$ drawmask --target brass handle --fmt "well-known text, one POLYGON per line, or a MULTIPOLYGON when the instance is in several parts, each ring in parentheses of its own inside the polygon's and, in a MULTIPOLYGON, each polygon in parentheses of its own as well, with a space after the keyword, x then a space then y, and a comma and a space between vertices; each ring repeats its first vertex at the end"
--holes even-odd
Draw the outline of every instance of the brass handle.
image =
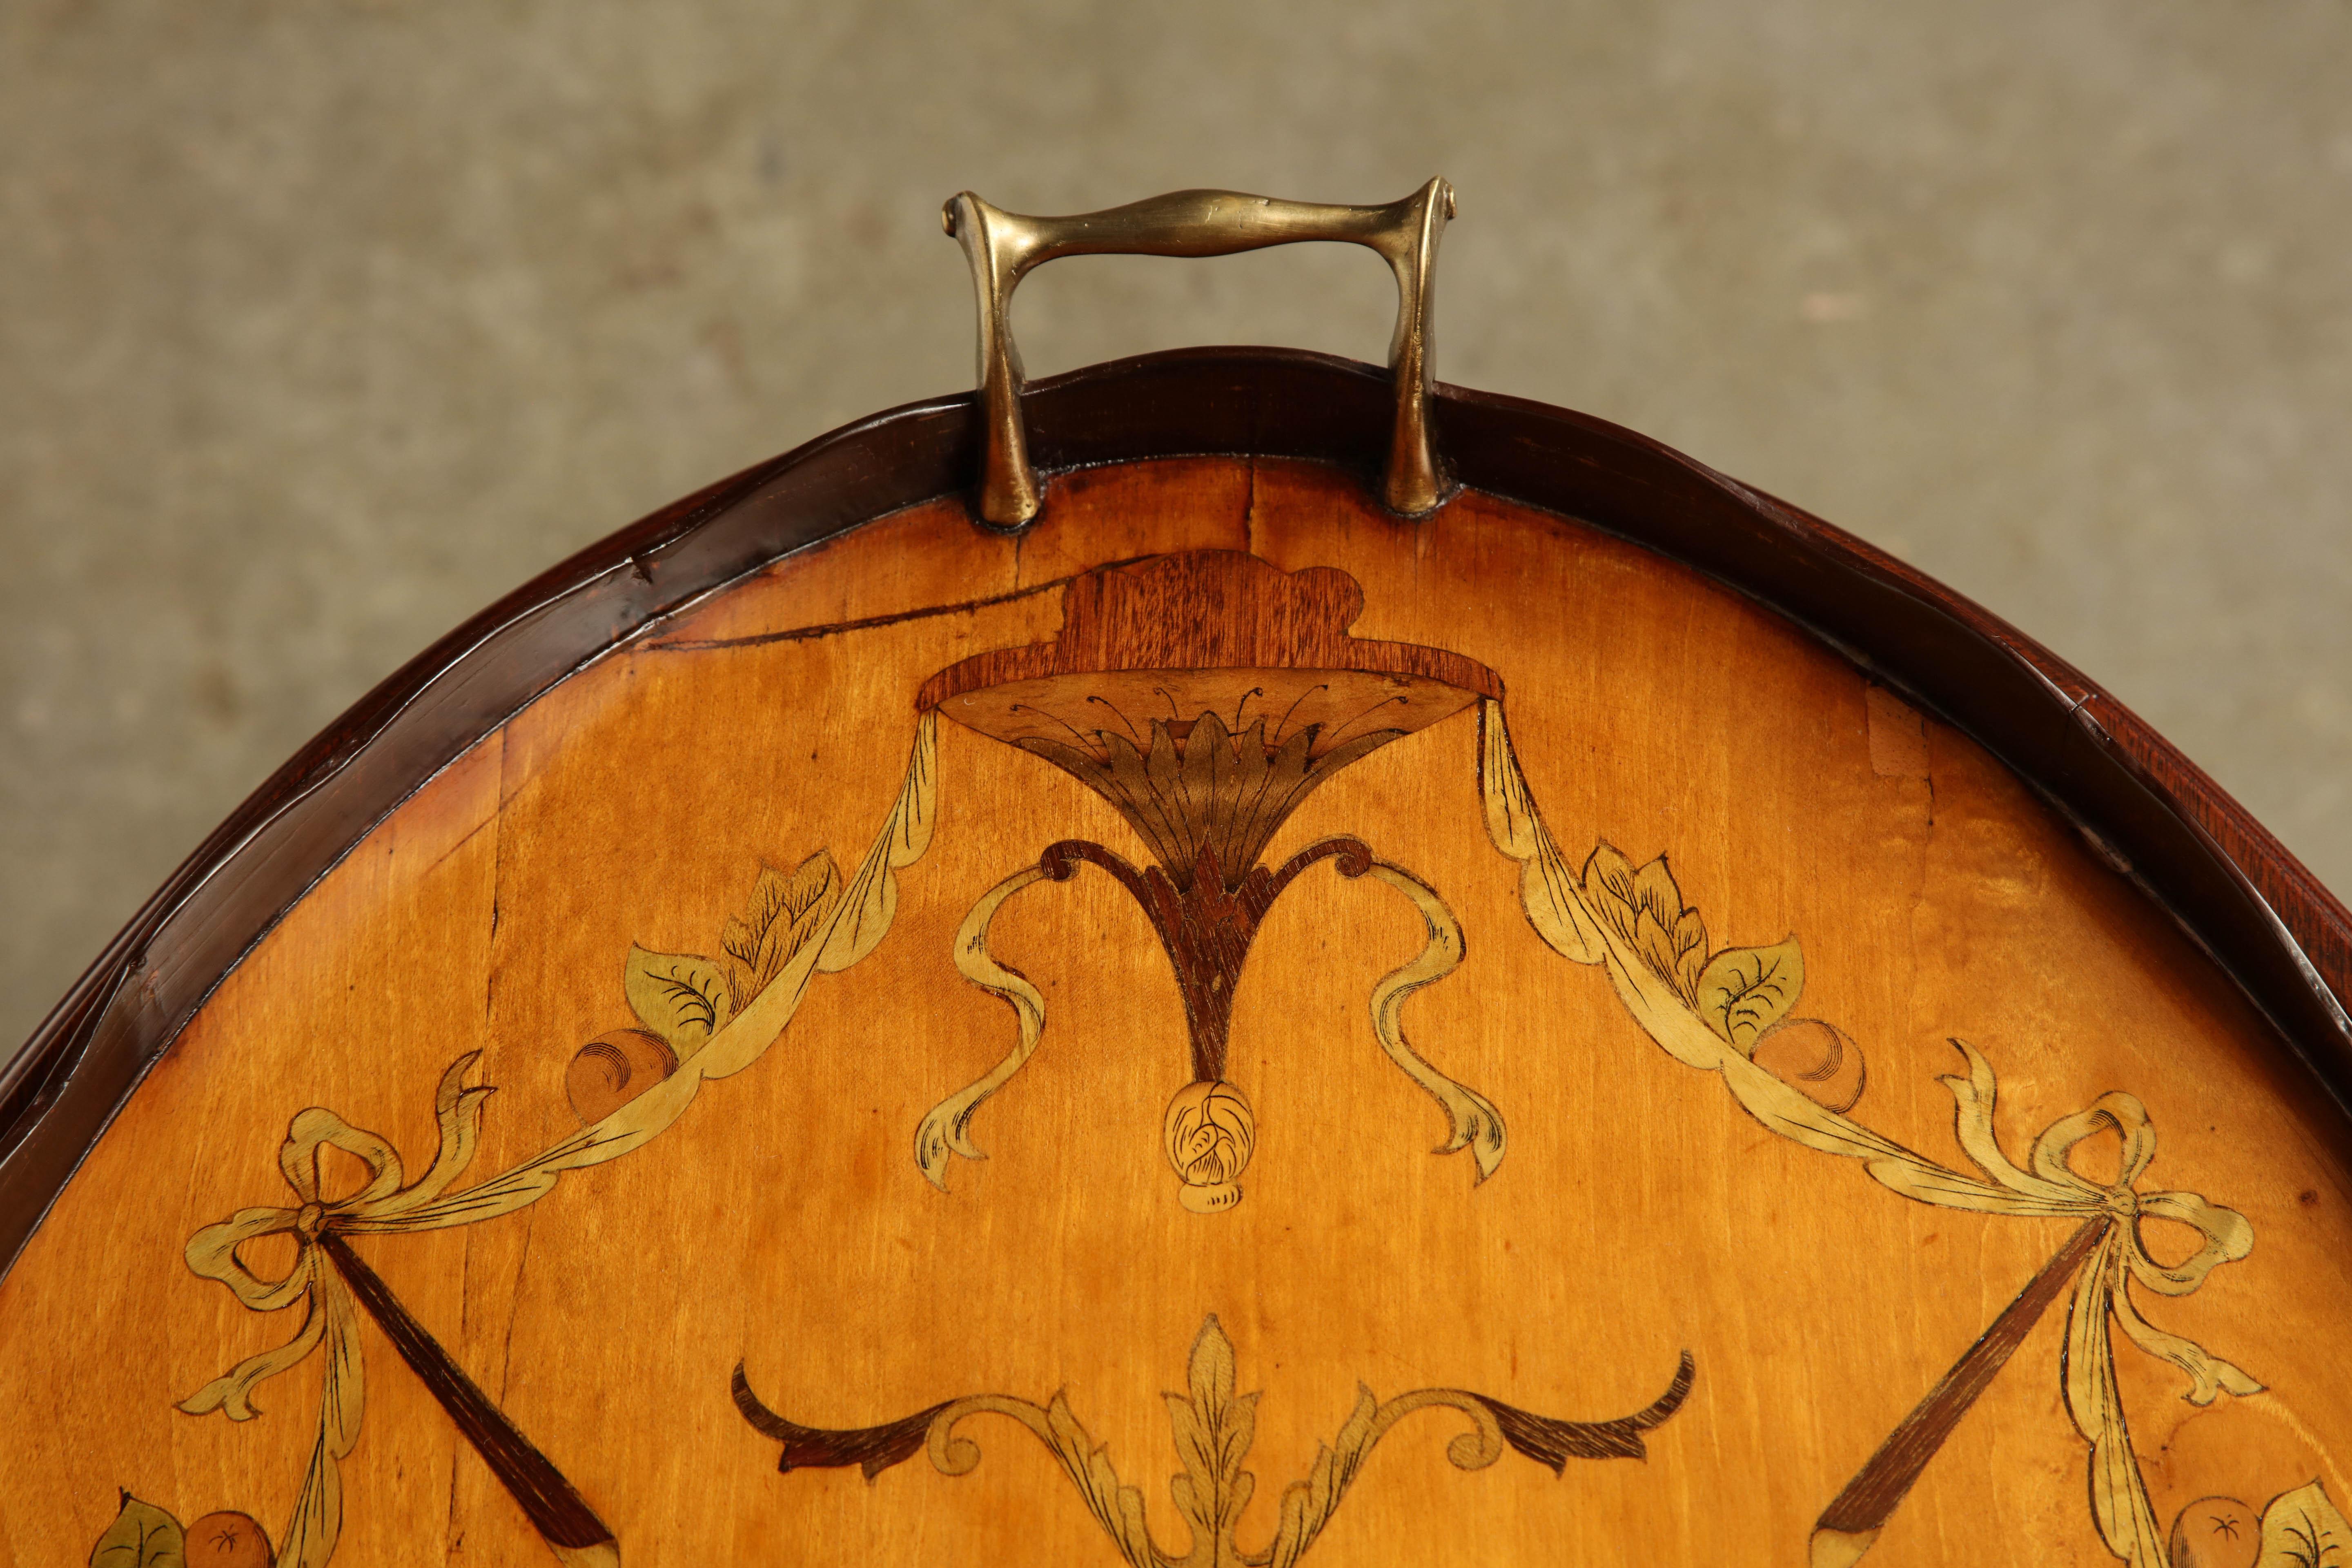
POLYGON ((1286 201, 1225 191, 1188 189, 1087 215, 1045 218, 1005 212, 967 191, 951 199, 942 211, 946 232, 960 241, 971 265, 979 314, 979 384, 985 435, 981 513, 991 524, 1016 528, 1036 516, 1042 496, 1029 458, 1019 400, 1024 370, 1008 326, 1011 294, 1030 268, 1063 256, 1114 253, 1207 258, 1307 240, 1362 244, 1387 259, 1399 286, 1399 312, 1389 357, 1397 399, 1383 498, 1390 509, 1410 517, 1427 513, 1444 497, 1427 421, 1434 262, 1444 226, 1455 213, 1449 183, 1435 177, 1412 195, 1384 205, 1356 206, 1286 201))

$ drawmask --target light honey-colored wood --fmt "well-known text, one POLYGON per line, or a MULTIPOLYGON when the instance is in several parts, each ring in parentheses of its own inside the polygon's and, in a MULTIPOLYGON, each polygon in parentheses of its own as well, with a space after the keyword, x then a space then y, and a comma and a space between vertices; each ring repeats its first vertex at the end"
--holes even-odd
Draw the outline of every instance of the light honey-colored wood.
MULTIPOLYGON (((1380 1442, 1312 1551, 1321 1563, 1802 1563, 1820 1512, 2075 1226, 1926 1205, 1769 1130, 1643 1032, 1600 968, 1563 962, 1532 928, 1480 807, 1478 714, 1465 709, 1334 774, 1278 834, 1268 858, 1349 834, 1437 889, 1467 938, 1460 968, 1406 1004, 1414 1048, 1501 1110, 1510 1143, 1492 1178, 1433 1153, 1445 1120, 1376 1046, 1365 998, 1423 945, 1423 919, 1387 887, 1310 871, 1265 916, 1234 1003, 1229 1071, 1256 1116, 1246 1201, 1214 1215, 1185 1211, 1161 1152, 1162 1110, 1191 1076, 1176 983, 1143 915, 1107 877, 1039 885, 1003 910, 990 948, 1042 993, 1048 1022, 1036 1055, 971 1124, 985 1155, 935 1189, 911 1158, 917 1123, 1011 1047, 1013 1014, 957 974, 949 943, 976 899, 1058 838, 1090 837, 1141 865, 1139 836, 1071 775, 953 723, 939 727, 936 831, 873 955, 814 982, 783 1037, 746 1071, 710 1082, 658 1139, 499 1220, 351 1244, 614 1531, 629 1563, 1117 1563, 1118 1554, 1046 1450, 1007 1422, 974 1418, 975 1471, 775 1469, 777 1452, 729 1399, 733 1369, 795 1423, 859 1428, 971 1394, 1066 1399, 1180 1552, 1168 1405, 1211 1314, 1258 1403, 1244 1547, 1273 1536, 1277 1500, 1370 1390, 1465 1389, 1550 1416, 1599 1421, 1645 1407, 1690 1352, 1696 1385, 1637 1459, 1450 1464, 1460 1415, 1417 1414, 1380 1442)), ((300 1317, 249 1312, 182 1260, 191 1235, 244 1207, 291 1204, 276 1154, 296 1112, 319 1105, 391 1141, 415 1177, 433 1159, 435 1083, 466 1052, 491 1085, 471 1174, 488 1175, 578 1130, 565 1075, 583 1042, 637 1024, 622 992, 628 951, 708 954, 761 874, 825 849, 854 868, 898 796, 925 678, 967 656, 1052 639, 1065 579, 1108 561, 1206 548, 1348 573, 1365 595, 1353 635, 1453 650, 1500 674, 1518 763, 1571 863, 1604 839, 1640 864, 1663 852, 1717 947, 1803 943, 1802 1015, 1831 1022, 1867 1059, 1856 1120, 1951 1167, 1957 1035, 1997 1069, 2009 1149, 2116 1089, 2144 1101, 2159 1145, 2147 1187, 2191 1191, 2244 1215, 2255 1244, 2184 1298, 2139 1297, 2141 1310, 2267 1385, 2200 1408, 2171 1365, 2118 1346, 2120 1389, 2158 1519, 2212 1495, 2262 1505, 2312 1480, 2351 1500, 2352 1379, 2341 1304, 2352 1281, 2352 1145, 2342 1118, 2210 960, 1989 755, 1741 597, 1618 540, 1473 493, 1408 526, 1312 466, 1202 459, 1112 467, 1063 480, 1023 539, 982 534, 954 503, 916 508, 776 564, 567 679, 435 779, 363 841, 229 977, 121 1111, 0 1289, 0 1565, 85 1562, 125 1489, 184 1518, 236 1509, 279 1531, 317 1432, 318 1359, 259 1388, 250 1423, 173 1406, 300 1317)), ((2085 1451, 2060 1397, 2061 1300, 1968 1413, 1874 1543, 1871 1565, 2111 1563, 2084 1503, 2085 1451)), ((522 1513, 367 1322, 365 1429, 346 1464, 340 1564, 551 1561, 522 1513)), ((2150 1221, 2148 1247, 2171 1262, 2194 1244, 2150 1221)))

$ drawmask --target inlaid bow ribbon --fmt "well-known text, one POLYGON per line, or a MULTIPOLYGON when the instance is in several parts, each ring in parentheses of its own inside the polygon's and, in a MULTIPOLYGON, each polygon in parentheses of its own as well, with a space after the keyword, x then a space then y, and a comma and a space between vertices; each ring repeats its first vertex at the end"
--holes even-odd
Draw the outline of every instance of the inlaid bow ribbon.
MULTIPOLYGON (((295 1115, 278 1152, 279 1166, 298 1200, 298 1207, 249 1207, 194 1233, 185 1249, 191 1270, 226 1285, 244 1306, 258 1311, 279 1310, 307 1298, 309 1306, 301 1330, 286 1345, 250 1358, 180 1404, 191 1415, 223 1409, 236 1421, 253 1418, 249 1396, 256 1385, 292 1367, 319 1344, 321 1335, 348 1331, 351 1302, 318 1245, 324 1234, 401 1230, 400 1217, 441 1195, 469 1164, 478 1131, 481 1103, 494 1091, 487 1087, 464 1087, 463 1079, 481 1053, 461 1056, 445 1073, 435 1094, 441 1148, 425 1176, 405 1186, 400 1155, 385 1140, 322 1108, 311 1107, 295 1115), (256 1274, 236 1254, 239 1245, 271 1235, 290 1235, 299 1252, 287 1274, 274 1281, 256 1274), (320 1153, 328 1147, 342 1150, 368 1168, 368 1179, 348 1197, 322 1198, 320 1153)), ((355 1408, 361 1394, 355 1371, 350 1393, 355 1408)))
POLYGON ((2069 1313, 2062 1385, 2071 1419, 2092 1447, 2087 1469, 2095 1522, 2112 1554, 2137 1568, 2163 1568, 2169 1555, 2133 1449, 2117 1385, 2110 1324, 2118 1325, 2141 1351, 2176 1364, 2190 1380, 2185 1399, 2204 1405, 2224 1390, 2239 1396, 2261 1392, 2262 1384, 2237 1366, 2146 1321, 2131 1298, 2132 1282, 2175 1298, 2194 1292, 2215 1267, 2247 1256, 2254 1237, 2244 1215, 2187 1191, 2140 1191, 2138 1184, 2155 1159, 2157 1137, 2141 1100, 2116 1091, 2044 1128, 2021 1169, 2001 1149, 1994 1123, 1997 1085, 1989 1063, 1970 1045, 1955 1041, 1968 1061, 1968 1073, 1941 1079, 1956 1098, 1956 1137, 1984 1179, 1947 1170, 1910 1152, 1871 1160, 1867 1171, 1887 1186, 1924 1202, 1981 1212, 2080 1219, 2074 1237, 1904 1422, 1822 1516, 1813 1541, 1816 1563, 1848 1563, 1859 1558, 1953 1425, 2066 1281, 2077 1279, 2069 1313), (2163 1264, 2148 1252, 2139 1224, 2150 1217, 2190 1226, 2201 1239, 2197 1252, 2179 1264, 2163 1264), (2078 1145, 2105 1131, 2116 1134, 2121 1145, 2116 1179, 2105 1184, 2079 1173, 2071 1162, 2078 1145))
POLYGON ((463 1055, 445 1071, 435 1095, 440 1149, 425 1175, 411 1184, 392 1144, 323 1108, 306 1108, 292 1118, 278 1160, 297 1204, 243 1209, 194 1233, 185 1249, 189 1267, 258 1312, 305 1305, 303 1324, 285 1344, 247 1359, 179 1405, 184 1412, 253 1418, 252 1391, 324 1346, 328 1359, 318 1436, 277 1561, 287 1568, 323 1568, 334 1552, 342 1521, 339 1463, 353 1449, 361 1427, 364 1386, 354 1307, 363 1308, 454 1419, 563 1563, 618 1564, 615 1540, 569 1481, 532 1446, 403 1306, 344 1237, 409 1233, 467 1225, 518 1211, 552 1191, 563 1174, 634 1152, 677 1121, 706 1083, 749 1068, 782 1036, 817 974, 845 970, 872 952, 893 921, 898 872, 926 851, 936 816, 936 717, 920 719, 898 799, 853 877, 804 922, 758 992, 666 1078, 590 1126, 470 1186, 456 1185, 476 1153, 482 1105, 492 1089, 463 1083, 480 1053, 463 1055), (240 1246, 276 1234, 293 1237, 298 1254, 285 1276, 258 1276, 239 1256, 240 1246), (330 1147, 354 1156, 368 1173, 357 1190, 331 1200, 323 1194, 320 1156, 330 1147))
POLYGON ((319 1434, 281 1547, 280 1562, 300 1568, 325 1563, 340 1535, 341 1507, 339 1463, 354 1447, 361 1428, 364 1387, 352 1284, 341 1235, 360 1230, 399 1230, 405 1216, 445 1193, 471 1161, 488 1087, 465 1088, 462 1079, 480 1053, 468 1053, 447 1068, 435 1095, 440 1152, 422 1179, 404 1184, 402 1161, 388 1142, 320 1107, 305 1109, 293 1119, 278 1152, 278 1164, 298 1202, 296 1207, 249 1207, 194 1234, 185 1254, 192 1271, 224 1284, 245 1307, 258 1311, 284 1310, 300 1300, 306 1310, 299 1331, 282 1345, 247 1359, 183 1401, 178 1408, 194 1415, 221 1410, 235 1421, 257 1415, 250 1396, 259 1384, 290 1369, 325 1344, 326 1368, 319 1434), (238 1256, 239 1246, 275 1234, 293 1237, 298 1254, 284 1277, 260 1277, 238 1256), (320 1156, 331 1146, 351 1155, 367 1169, 367 1179, 347 1197, 325 1198, 320 1156))
POLYGON ((620 1560, 614 1537, 561 1472, 521 1436, 342 1240, 346 1235, 435 1228, 447 1223, 428 1211, 471 1163, 488 1088, 463 1085, 479 1053, 468 1053, 446 1069, 436 1093, 440 1151, 422 1179, 404 1184, 402 1161, 388 1142, 320 1107, 298 1112, 279 1150, 279 1165, 299 1205, 247 1208, 194 1235, 185 1252, 192 1270, 223 1284, 247 1308, 268 1312, 304 1303, 304 1321, 287 1343, 246 1360, 181 1403, 180 1409, 197 1415, 217 1409, 237 1421, 254 1418, 253 1390, 323 1346, 327 1354, 319 1432, 277 1560, 291 1568, 321 1568, 332 1556, 342 1523, 340 1463, 357 1443, 363 1410, 363 1368, 357 1340, 355 1305, 364 1307, 516 1497, 561 1562, 583 1568, 615 1568, 620 1560), (298 1254, 284 1277, 258 1276, 237 1254, 240 1245, 275 1234, 292 1237, 298 1254), (342 1150, 366 1168, 366 1180, 346 1197, 324 1197, 320 1157, 328 1147, 342 1150))
POLYGON ((2002 1152, 1994 1123, 1997 1079, 1983 1056, 1958 1039, 1967 1074, 1940 1079, 1956 1098, 1956 1139, 1981 1175, 1953 1170, 1819 1102, 1751 1058, 1759 1036, 1792 1007, 1803 985, 1803 957, 1794 937, 1769 949, 1708 951, 1705 923, 1682 900, 1663 858, 1638 871, 1604 844, 1578 873, 1548 830, 1517 761, 1497 701, 1481 707, 1481 786, 1489 835, 1498 850, 1521 863, 1521 896, 1530 925, 1553 950, 1575 963, 1602 965, 1628 1011, 1655 1043, 1684 1065, 1720 1074, 1736 1101, 1770 1131, 1812 1149, 1861 1162, 1872 1179, 1917 1202, 1979 1212, 2082 1220, 2074 1237, 1910 1416, 1822 1518, 1813 1540, 1816 1564, 1851 1563, 1861 1556, 1949 1428, 2075 1269, 2081 1272, 2070 1311, 2063 1386, 2070 1416, 2091 1446, 2090 1485, 2095 1521, 2111 1552, 2137 1568, 2164 1568, 2166 1551, 2128 1436, 2114 1371, 2111 1321, 2146 1352, 2173 1363, 2189 1377, 2191 1403, 2258 1392, 2262 1385, 2239 1368, 2145 1321, 2130 1298, 2132 1281, 2168 1297, 2191 1294, 2217 1265, 2246 1257, 2254 1237, 2245 1216, 2191 1193, 2137 1189, 2156 1153, 2156 1135, 2141 1100, 2115 1091, 2044 1129, 2022 1168, 2002 1152), (2200 1248, 2182 1264, 2164 1265, 2147 1252, 2138 1226, 2144 1217, 2178 1221, 2200 1234, 2200 1248), (2116 1181, 2103 1184, 2077 1173, 2070 1158, 2084 1139, 2111 1130, 2123 1145, 2116 1181))
MULTIPOLYGON (((2192 1293, 2215 1266, 2247 1256, 2254 1237, 2242 1215, 2188 1192, 2139 1192, 2136 1185, 2155 1157, 2156 1137, 2141 1102, 2120 1092, 2104 1095, 2088 1110, 2056 1121, 2035 1142, 2031 1173, 1987 1164, 1988 1154, 1970 1147, 1970 1156, 2012 1191, 2031 1183, 2087 1213, 2095 1203, 2108 1219, 2096 1249, 2080 1275, 2069 1318, 2063 1388, 2071 1417, 2091 1447, 2090 1492, 2098 1529, 2114 1554, 2138 1568, 2158 1568, 2169 1554, 2131 1446, 2115 1372, 2109 1323, 2119 1326, 2142 1352, 2172 1363, 2190 1378, 2189 1403, 2210 1405, 2221 1391, 2245 1396, 2263 1386, 2245 1372, 2183 1337, 2159 1330, 2141 1317, 2130 1297, 2131 1281, 2174 1298, 2192 1293), (2103 1188, 2074 1172, 2070 1153, 2084 1139, 2111 1129, 2123 1142, 2116 1184, 2103 1188), (2169 1220, 2192 1227, 2202 1237, 2198 1252, 2178 1265, 2165 1266, 2148 1253, 2138 1224, 2144 1217, 2169 1220)), ((1990 1144, 1991 1074, 1971 1051, 1971 1076, 1985 1102, 1986 1142, 1990 1144)), ((1971 1118, 1960 1116, 1964 1140, 1971 1118)))
MULTIPOLYGON (((2242 1214, 2185 1191, 2139 1192, 2137 1184, 2154 1161, 2158 1139, 2142 1101, 2126 1092, 2105 1093, 2089 1108, 2054 1121, 2035 1141, 2025 1170, 2011 1162, 2000 1146, 1992 1120, 1997 1089, 1992 1069, 1975 1048, 1956 1041, 1969 1061, 1968 1076, 1942 1078, 1957 1100, 1957 1135, 1965 1152, 2008 1198, 1979 1204, 1927 1198, 1962 1207, 2108 1220, 2105 1239, 2085 1271, 2074 1318, 2113 1316, 2139 1349, 2177 1364, 2192 1381, 2186 1399, 2210 1405, 2221 1390, 2242 1395, 2260 1392, 2261 1385, 2242 1371, 2181 1337, 2157 1329, 2139 1315, 2129 1298, 2128 1280, 2177 1298, 2194 1292, 2216 1266, 2247 1257, 2253 1243, 2252 1228, 2242 1214), (2149 1253, 2138 1228, 2143 1217, 2168 1220, 2192 1227, 2202 1238, 2198 1252, 2176 1266, 2160 1263, 2149 1253), (2102 1185, 2072 1168, 2072 1153, 2086 1140, 2107 1131, 2116 1134, 2122 1145, 2116 1181, 2102 1185)), ((2084 1406, 2070 1394, 2080 1424, 2084 1406)))

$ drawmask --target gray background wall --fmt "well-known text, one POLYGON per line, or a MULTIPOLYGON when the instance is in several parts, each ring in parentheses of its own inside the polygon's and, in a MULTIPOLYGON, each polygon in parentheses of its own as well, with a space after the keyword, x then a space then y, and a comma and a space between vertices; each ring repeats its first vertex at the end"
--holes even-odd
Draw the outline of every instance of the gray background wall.
MULTIPOLYGON (((2352 889, 2352 5, 2346 0, 2049 0, 1593 3, 887 5, 583 0, 8 1, 0 5, 0 547, 9 599, 0 666, 0 1043, 21 1037, 169 868, 299 742, 425 643, 546 563, 690 489, 867 411, 969 384, 971 324, 961 257, 937 226, 940 200, 963 186, 1026 211, 1076 211, 1192 184, 1341 200, 1388 200, 1442 171, 1463 194, 1444 263, 1437 368, 1446 380, 1580 407, 1639 428, 1860 532, 2016 620, 2143 710, 2340 889, 2352 889)), ((1393 304, 1377 260, 1317 247, 1202 264, 1114 258, 1048 269, 1024 289, 1019 331, 1033 374, 1183 342, 1274 342, 1377 358, 1393 304)))

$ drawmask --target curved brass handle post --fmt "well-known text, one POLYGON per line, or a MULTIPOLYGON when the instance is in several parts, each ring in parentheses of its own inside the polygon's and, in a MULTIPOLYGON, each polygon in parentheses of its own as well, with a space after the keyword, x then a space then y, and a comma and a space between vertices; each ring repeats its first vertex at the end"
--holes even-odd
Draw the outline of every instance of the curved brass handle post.
POLYGON ((1036 516, 1042 494, 1029 458, 1020 405, 1024 369, 1008 324, 1013 291, 1029 269, 1061 257, 1091 253, 1211 257, 1303 241, 1347 242, 1372 248, 1389 263, 1399 286, 1399 310, 1389 358, 1395 388, 1395 412, 1382 499, 1391 510, 1410 517, 1427 513, 1444 495, 1427 419, 1434 262, 1443 227, 1454 215, 1454 196, 1447 181, 1435 177, 1410 196, 1384 205, 1356 206, 1286 201, 1226 191, 1189 189, 1084 216, 1040 217, 1005 212, 967 191, 945 204, 943 225, 964 248, 972 269, 979 316, 979 391, 985 432, 981 516, 999 527, 1019 527, 1036 516))

